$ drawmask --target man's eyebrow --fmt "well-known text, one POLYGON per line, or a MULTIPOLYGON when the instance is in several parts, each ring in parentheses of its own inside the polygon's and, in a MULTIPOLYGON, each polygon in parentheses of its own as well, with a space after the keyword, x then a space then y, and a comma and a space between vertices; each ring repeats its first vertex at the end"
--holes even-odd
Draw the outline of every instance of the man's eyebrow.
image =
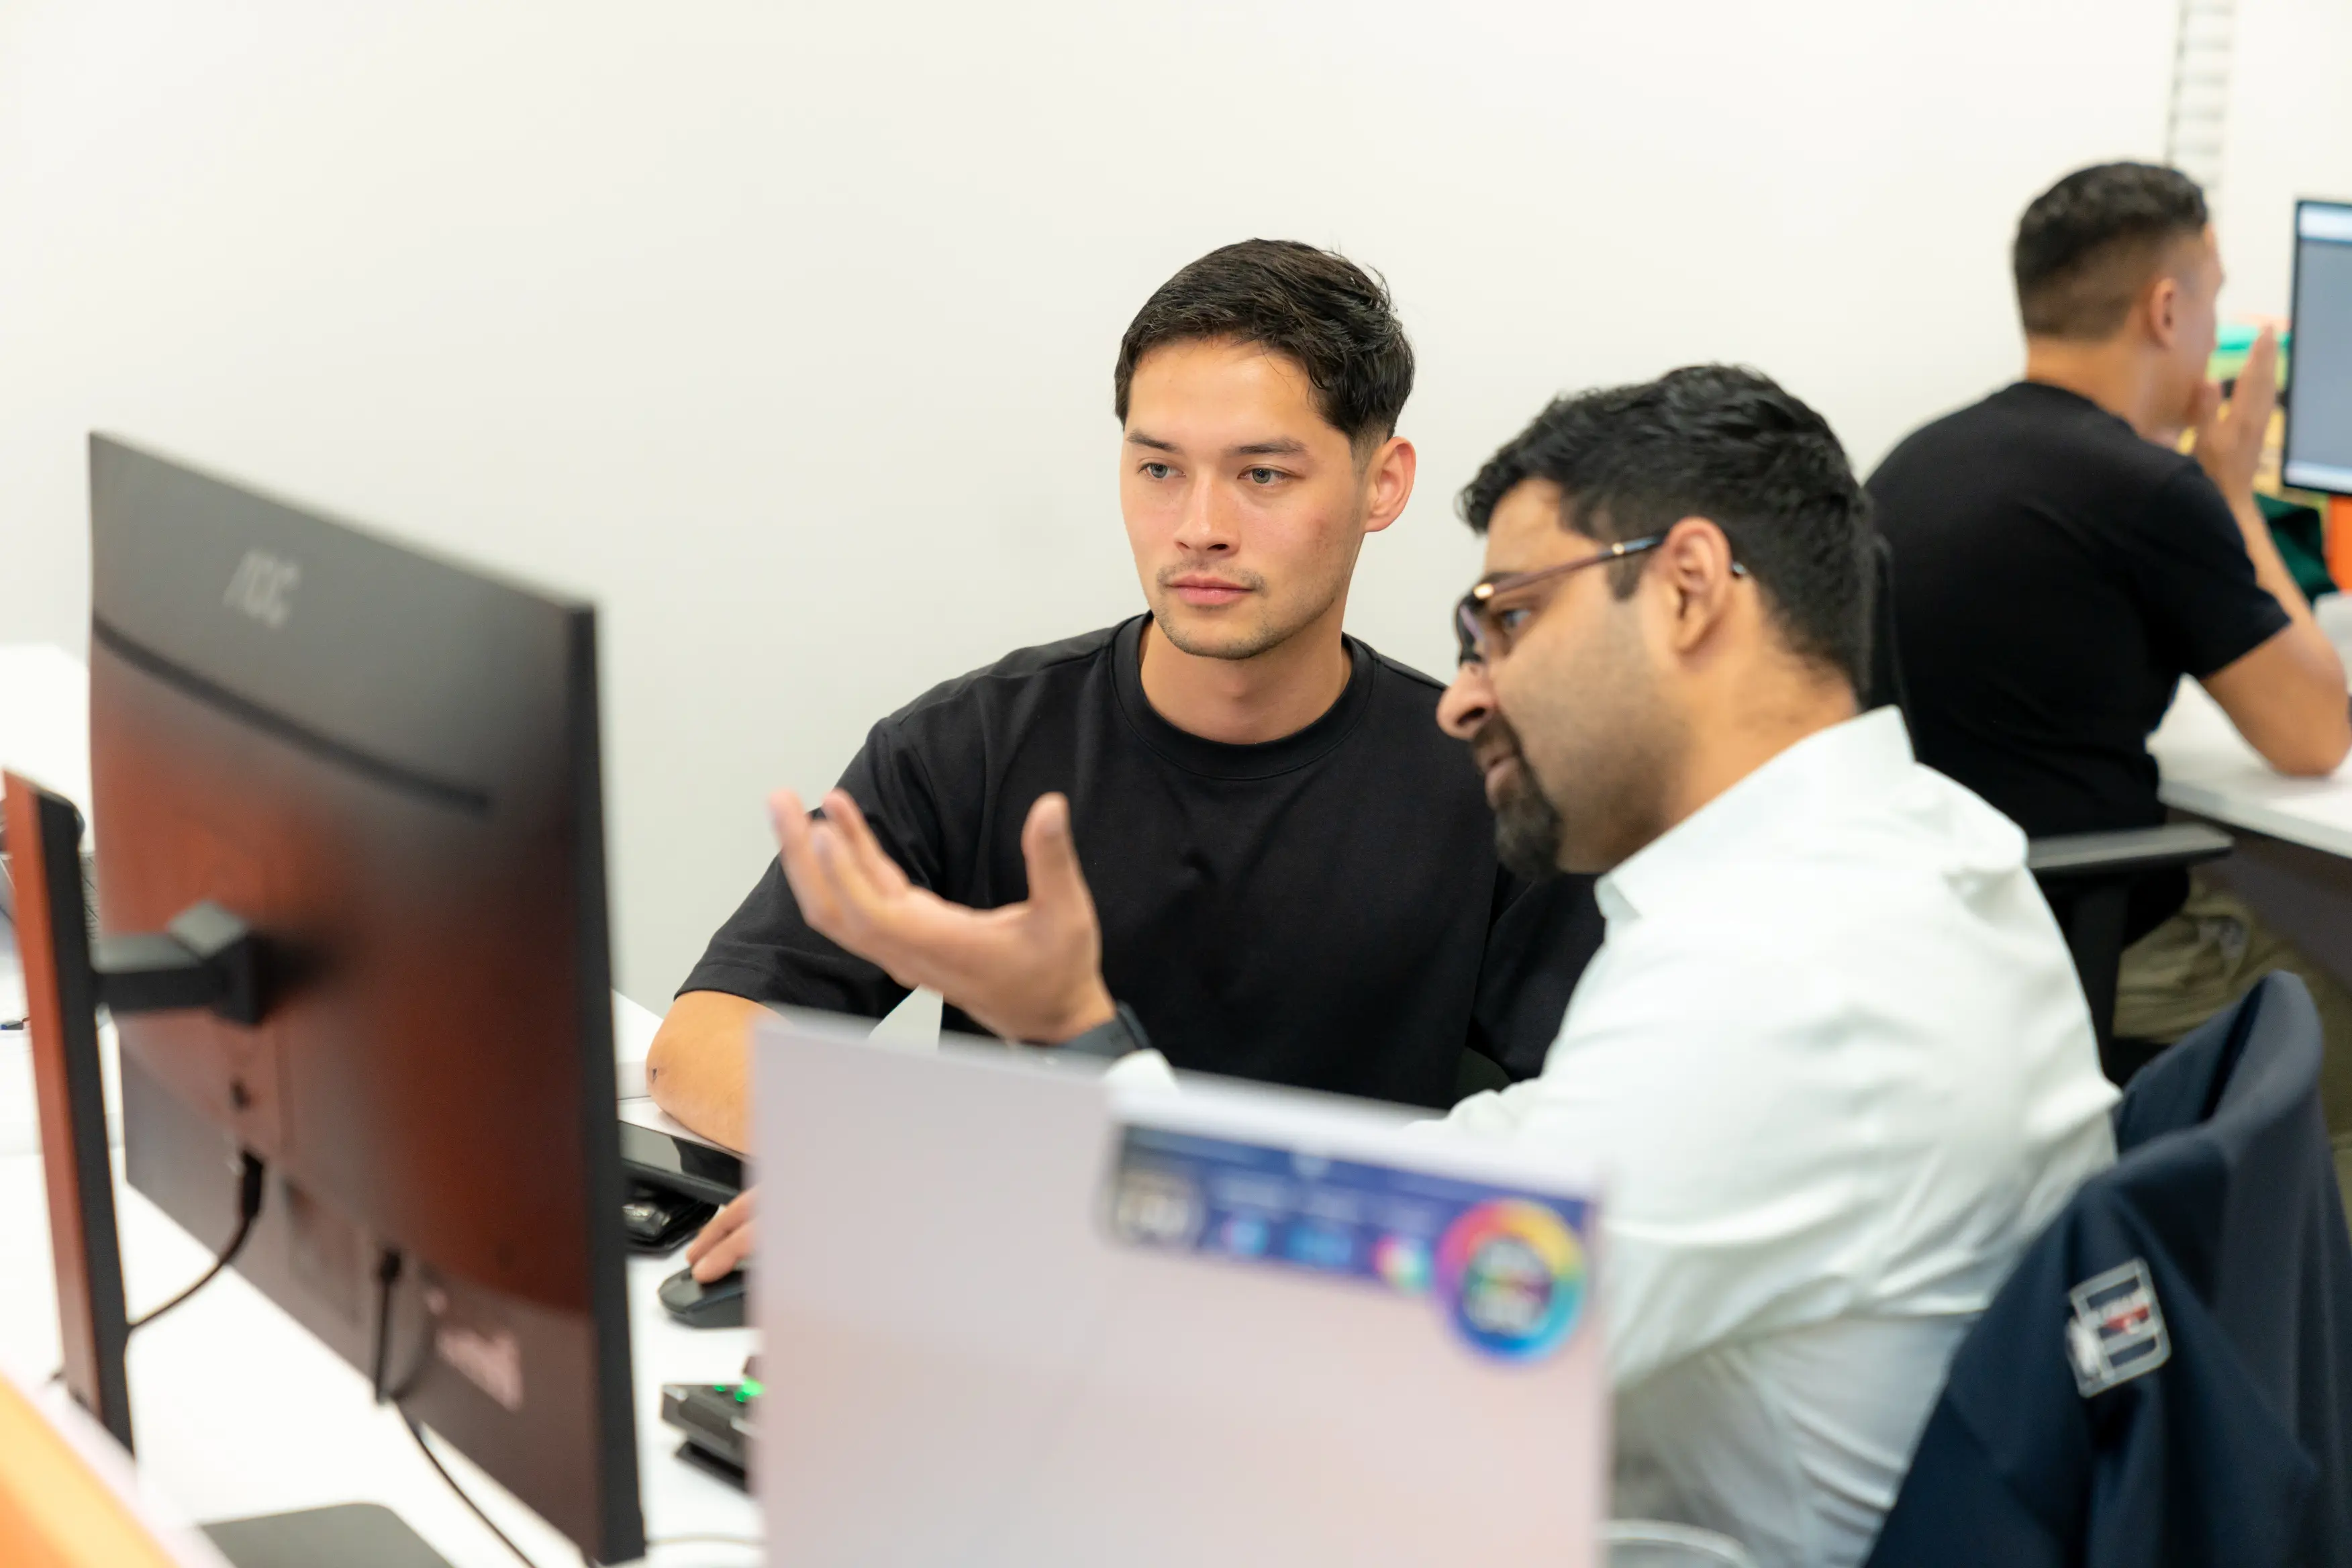
MULTIPOLYGON (((1283 456, 1295 457, 1307 455, 1309 449, 1305 443, 1294 437, 1278 437, 1235 446, 1227 449, 1229 456, 1245 457, 1283 456)), ((1154 450, 1173 453, 1181 450, 1177 444, 1139 431, 1129 432, 1125 437, 1127 444, 1154 450)))

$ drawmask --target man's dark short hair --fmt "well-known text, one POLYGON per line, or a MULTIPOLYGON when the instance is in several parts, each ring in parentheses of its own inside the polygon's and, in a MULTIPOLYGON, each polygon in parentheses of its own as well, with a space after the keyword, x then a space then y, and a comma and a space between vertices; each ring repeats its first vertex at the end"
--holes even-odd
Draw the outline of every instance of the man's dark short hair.
POLYGON ((2013 272, 2024 328, 2032 335, 2095 342, 2108 338, 2122 326, 2137 296, 2155 274, 2167 247, 2180 238, 2200 237, 2210 218, 2202 190, 2178 169, 2121 162, 2089 167, 2067 175, 2031 203, 2021 221, 2012 250, 2013 272))
POLYGON ((1414 357, 1383 281, 1339 255, 1295 241, 1252 239, 1214 249, 1177 272, 1145 302, 1122 338, 1115 370, 1115 413, 1125 424, 1134 368, 1150 352, 1174 342, 1223 340, 1262 346, 1297 363, 1311 383, 1320 417, 1347 436, 1360 457, 1392 435, 1413 383, 1414 357))
MULTIPOLYGON (((1859 694, 1868 684, 1874 544, 1868 500, 1829 424, 1811 408, 1756 371, 1720 364, 1679 368, 1654 382, 1559 397, 1486 463, 1459 499, 1462 515, 1475 531, 1484 532, 1502 499, 1525 480, 1547 479, 1560 488, 1562 526, 1603 543, 1646 537, 1693 515, 1713 521, 1727 537, 1734 558, 1756 582, 1782 641, 1800 657, 1843 676, 1859 694)), ((1638 556, 1609 569, 1619 598, 1632 594, 1645 561, 1638 556)))

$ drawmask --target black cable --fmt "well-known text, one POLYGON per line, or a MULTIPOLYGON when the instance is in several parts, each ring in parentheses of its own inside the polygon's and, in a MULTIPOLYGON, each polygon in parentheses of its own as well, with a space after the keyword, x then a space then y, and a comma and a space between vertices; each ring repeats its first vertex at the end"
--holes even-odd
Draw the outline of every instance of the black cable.
POLYGON ((392 1337, 391 1322, 394 1287, 403 1268, 403 1256, 396 1248, 386 1248, 380 1254, 377 1274, 379 1290, 377 1324, 372 1358, 371 1384, 373 1404, 381 1405, 387 1402, 386 1381, 392 1337))
MULTIPOLYGON (((257 1156, 248 1152, 241 1153, 238 1205, 240 1216, 231 1237, 205 1271, 176 1295, 125 1325, 125 1337, 160 1319, 195 1295, 234 1262, 249 1238, 262 1205, 265 1190, 266 1163, 257 1156)), ((49 1374, 46 1382, 62 1382, 65 1370, 60 1366, 49 1374)))
POLYGON ((403 1412, 402 1420, 425 1458, 451 1490, 491 1533, 527 1568, 537 1568, 533 1563, 509 1537, 499 1528, 458 1483, 432 1451, 418 1423, 403 1412))
POLYGON ((244 1152, 239 1179, 239 1217, 234 1233, 208 1269, 176 1295, 127 1324, 126 1335, 150 1325, 195 1295, 234 1262, 249 1238, 264 1202, 266 1164, 257 1155, 244 1152))

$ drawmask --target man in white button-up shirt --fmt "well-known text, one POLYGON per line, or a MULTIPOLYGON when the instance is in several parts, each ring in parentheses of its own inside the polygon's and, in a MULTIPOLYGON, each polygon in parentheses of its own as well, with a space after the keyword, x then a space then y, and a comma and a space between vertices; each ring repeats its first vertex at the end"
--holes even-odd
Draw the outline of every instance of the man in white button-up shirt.
POLYGON ((2086 1176, 2112 1163, 2111 1105, 2083 996, 2059 930, 2025 867, 2023 834, 1969 791, 1916 763, 1894 710, 1854 715, 1867 650, 1868 521, 1853 479, 1828 428, 1801 404, 1749 373, 1705 369, 1555 405, 1493 459, 1465 494, 1465 515, 1487 535, 1487 575, 1461 610, 1465 660, 1440 713, 1486 769, 1502 846, 1522 871, 1552 865, 1607 871, 1597 890, 1609 928, 1538 1079, 1457 1106, 1451 1127, 1595 1152, 1609 1172, 1610 1354, 1617 1390, 1617 1511, 1694 1522, 1735 1535, 1766 1564, 1852 1564, 1866 1554, 1960 1338, 2030 1242, 2086 1176))
POLYGON ((1884 709, 1800 741, 1619 866, 1599 885, 1609 938, 1573 1000, 1541 1079, 1457 1107, 1453 1125, 1595 1152, 1610 1173, 1610 1358, 1617 1387, 1617 1511, 1701 1524, 1741 1538, 1765 1563, 1852 1563, 1866 1553, 1962 1333, 2082 1178, 2112 1162, 2111 1089, 2097 1073, 2085 1006, 2050 915, 2023 868, 2021 832, 1954 784, 1912 762, 1899 717, 1884 709))
MULTIPOLYGON (((1956 1344, 2024 1248, 2084 1178, 2114 1160, 2108 1088, 2064 943, 2026 869, 2021 833, 1966 790, 1915 763, 1896 713, 1855 714, 1867 646, 1870 531, 1866 504, 1832 433, 1813 411, 1754 373, 1698 366, 1650 384, 1559 401, 1492 459, 1464 497, 1466 518, 1487 537, 1487 575, 1459 607, 1463 665, 1440 712, 1485 773, 1503 857, 1522 871, 1596 870, 1608 929, 1538 1079, 1461 1104, 1437 1134, 1536 1140, 1600 1155, 1610 1173, 1604 1281, 1617 1401, 1617 1511, 1706 1525, 1741 1539, 1767 1567, 1859 1563, 1891 1500, 1956 1344)), ((786 874, 811 925, 910 983, 929 984, 1011 1038, 1116 1034, 1090 903, 1062 814, 1047 806, 1031 822, 1028 900, 982 914, 910 887, 837 794, 820 824, 781 797, 776 814, 786 874)))

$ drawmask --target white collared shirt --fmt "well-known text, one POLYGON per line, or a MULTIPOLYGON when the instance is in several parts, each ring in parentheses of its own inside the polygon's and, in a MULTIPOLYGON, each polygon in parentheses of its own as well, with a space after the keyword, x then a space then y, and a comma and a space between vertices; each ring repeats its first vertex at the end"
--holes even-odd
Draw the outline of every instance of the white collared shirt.
POLYGON ((1792 745, 1599 881, 1608 936, 1575 993, 1540 1078, 1459 1105, 1445 1127, 1556 1145, 1598 1158, 1608 1173, 1602 1289, 1616 1395, 1616 1513, 1715 1528, 1741 1540, 1766 1568, 1846 1568, 1866 1555, 1960 1339, 2029 1244, 2084 1179, 2113 1163, 2112 1089, 2100 1072, 2087 1009, 2060 931, 2028 871, 2021 830, 1959 785, 1915 762, 1899 715, 1881 709, 1792 745))

